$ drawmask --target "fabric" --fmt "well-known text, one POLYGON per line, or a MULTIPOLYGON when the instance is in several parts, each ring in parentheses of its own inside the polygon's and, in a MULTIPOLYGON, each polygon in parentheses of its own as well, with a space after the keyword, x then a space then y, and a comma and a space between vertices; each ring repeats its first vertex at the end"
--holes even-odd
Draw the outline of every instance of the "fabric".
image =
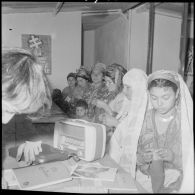
POLYGON ((19 115, 14 115, 14 117, 6 124, 2 124, 2 149, 3 147, 2 154, 3 154, 2 157, 3 160, 6 155, 6 148, 10 145, 13 147, 18 145, 22 143, 27 140, 31 140, 32 141, 37 139, 38 134, 30 119, 27 119, 27 117, 25 114, 21 114, 19 115))
MULTIPOLYGON (((149 159, 146 161, 144 157, 146 148, 147 149, 151 149, 151 150, 163 148, 167 148, 171 149, 174 154, 174 161, 172 162, 164 162, 165 169, 166 168, 174 168, 182 171, 182 160, 181 162, 182 157, 181 138, 180 121, 181 121, 180 117, 180 113, 179 109, 175 114, 175 116, 170 122, 166 132, 162 134, 159 135, 156 128, 154 116, 155 111, 152 109, 147 112, 145 118, 142 129, 139 139, 138 144, 137 155, 139 160, 138 161, 139 165, 137 166, 144 172, 148 171, 147 170, 149 165, 147 167, 147 161, 149 161, 149 159)), ((150 160, 152 161, 152 155, 150 160)))
POLYGON ((123 80, 123 84, 130 86, 132 90, 132 94, 131 101, 124 101, 125 106, 123 106, 121 111, 119 114, 121 119, 120 122, 111 138, 109 148, 109 155, 122 167, 127 171, 130 172, 133 177, 135 177, 136 162, 136 158, 137 144, 139 136, 143 122, 147 104, 147 77, 145 73, 140 69, 136 69, 134 68, 129 71, 124 75, 123 80))
MULTIPOLYGON (((174 162, 170 163, 166 163, 165 170, 170 170, 170 168, 176 170, 180 172, 182 170, 183 174, 183 178, 179 192, 182 193, 194 193, 194 153, 193 130, 193 102, 189 91, 182 77, 177 73, 172 71, 162 70, 152 73, 149 77, 148 82, 150 82, 154 79, 161 78, 167 79, 177 84, 179 88, 179 98, 176 105, 177 107, 175 117, 169 125, 169 129, 166 135, 168 139, 164 139, 164 143, 171 148, 175 155, 174 162)), ((148 130, 152 127, 152 111, 150 114, 146 116, 148 130)), ((150 140, 149 135, 145 143, 150 140)), ((159 142, 163 143, 163 139, 159 139, 159 142)), ((165 179, 166 181, 166 174, 165 179)))
POLYGON ((88 71, 83 67, 81 67, 81 68, 77 70, 76 77, 79 77, 83 78, 88 81, 91 81, 91 79, 88 71))
POLYGON ((102 72, 104 72, 106 69, 106 65, 102 63, 98 63, 100 62, 96 63, 92 68, 92 71, 95 70, 102 72))
POLYGON ((88 108, 89 116, 90 118, 94 117, 98 119, 99 114, 102 112, 101 109, 100 109, 96 107, 92 104, 91 104, 93 100, 99 99, 100 100, 107 101, 107 100, 109 96, 109 92, 105 84, 103 82, 99 87, 95 87, 93 84, 91 85, 90 86, 86 92, 84 93, 83 98, 84 99, 87 101, 89 107, 88 108))
MULTIPOLYGON (((136 175, 136 182, 137 180, 148 193, 153 193, 151 179, 151 177, 149 177, 141 172, 140 170, 137 170, 136 175)), ((178 170, 174 169, 165 169, 165 173, 163 174, 165 174, 164 187, 166 187, 167 188, 172 182, 177 180, 180 175, 180 172, 178 170)))
POLYGON ((122 93, 120 93, 112 100, 108 103, 108 104, 112 111, 113 112, 118 114, 122 108, 123 105, 125 101, 128 101, 125 95, 123 94, 125 93, 120 92, 122 93))
POLYGON ((105 76, 110 77, 116 85, 117 86, 116 95, 122 90, 123 86, 122 81, 123 77, 127 71, 123 66, 115 63, 113 64, 112 64, 108 66, 107 66, 105 74, 105 76))

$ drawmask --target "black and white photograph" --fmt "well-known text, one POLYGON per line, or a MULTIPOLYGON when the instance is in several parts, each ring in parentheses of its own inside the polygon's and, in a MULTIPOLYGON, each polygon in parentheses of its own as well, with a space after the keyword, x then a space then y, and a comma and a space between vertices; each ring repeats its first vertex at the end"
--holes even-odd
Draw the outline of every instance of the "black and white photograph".
POLYGON ((154 193, 194 194, 195 175, 193 114, 194 38, 194 1, 171 2, 91 1, 86 0, 81 2, 13 1, 1 1, 2 15, 2 121, 2 164, 1 185, 2 191, 32 191, 81 194, 85 193, 128 194, 154 193))

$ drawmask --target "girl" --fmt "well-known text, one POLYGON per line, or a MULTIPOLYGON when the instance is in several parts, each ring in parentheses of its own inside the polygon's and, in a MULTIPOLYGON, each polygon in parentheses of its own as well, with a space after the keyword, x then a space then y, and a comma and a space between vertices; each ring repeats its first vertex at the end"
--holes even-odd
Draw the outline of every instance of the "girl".
POLYGON ((193 192, 192 185, 193 187, 193 163, 189 161, 189 158, 193 159, 193 153, 191 149, 193 146, 193 127, 192 123, 193 105, 191 97, 188 89, 182 78, 179 74, 169 71, 165 71, 158 71, 150 75, 148 79, 148 89, 151 103, 153 108, 148 111, 145 118, 140 136, 139 138, 137 154, 137 166, 138 170, 137 179, 148 191, 159 192, 167 192, 178 191, 180 188, 182 180, 185 181, 187 175, 188 176, 188 187, 183 186, 182 189, 186 192, 193 192), (192 174, 186 175, 186 171, 190 168, 191 173, 192 174), (150 177, 145 177, 144 175, 148 175, 150 177), (185 165, 190 164, 190 167, 185 165))

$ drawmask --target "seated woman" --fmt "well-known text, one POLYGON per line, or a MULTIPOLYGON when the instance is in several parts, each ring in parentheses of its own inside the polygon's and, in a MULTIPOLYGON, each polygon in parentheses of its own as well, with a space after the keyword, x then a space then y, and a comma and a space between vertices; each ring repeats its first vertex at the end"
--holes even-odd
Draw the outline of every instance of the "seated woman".
POLYGON ((94 105, 95 100, 100 99, 98 100, 103 100, 107 99, 109 95, 109 91, 106 86, 104 81, 104 77, 106 66, 105 64, 101 63, 96 63, 92 69, 91 74, 92 83, 88 91, 84 96, 84 98, 87 102, 89 106, 89 115, 92 119, 94 117, 95 122, 99 122, 97 117, 99 112, 100 112, 99 108, 94 105))
POLYGON ((84 96, 88 91, 91 85, 91 80, 90 75, 87 70, 83 67, 81 67, 77 72, 76 77, 77 83, 77 87, 75 93, 80 96, 80 99, 83 99, 84 96))
POLYGON ((180 189, 182 178, 188 180, 187 188, 183 187, 183 192, 193 192, 193 178, 194 172, 193 167, 194 165, 193 160, 193 124, 192 120, 193 112, 193 103, 188 89, 182 78, 179 74, 169 71, 157 71, 150 75, 148 79, 148 87, 152 108, 147 112, 139 139, 137 154, 137 166, 138 170, 137 175, 137 180, 146 188, 151 192, 170 192, 177 191, 180 189), (186 167, 187 163, 192 165, 190 167, 186 167), (188 161, 191 157, 191 162, 188 161), (188 170, 188 175, 186 174, 188 170))
POLYGON ((104 111, 111 115, 114 115, 118 114, 123 105, 123 101, 125 101, 126 97, 122 91, 123 87, 122 80, 125 73, 127 72, 125 68, 120 65, 115 63, 116 64, 112 64, 107 67, 105 73, 105 82, 107 87, 109 91, 109 94, 106 100, 102 100, 96 99, 98 100, 93 101, 93 104, 100 108, 104 109, 104 111))
POLYGON ((135 177, 136 157, 136 152, 137 144, 139 136, 143 122, 147 103, 147 77, 145 73, 141 69, 137 69, 133 68, 124 75, 123 80, 123 92, 128 100, 128 102, 125 101, 119 114, 121 117, 116 118, 108 114, 104 114, 102 123, 108 126, 115 128, 114 132, 108 144, 106 149, 113 160, 114 160, 123 168, 128 172, 130 172, 133 177, 135 177))
POLYGON ((70 102, 73 98, 74 100, 74 90, 76 86, 76 73, 72 73, 72 72, 68 74, 67 77, 68 86, 63 89, 62 92, 63 99, 68 102, 70 102))
POLYGON ((64 102, 65 100, 65 104, 68 104, 69 109, 68 111, 68 115, 71 117, 75 115, 76 114, 75 109, 75 104, 77 100, 82 98, 81 93, 82 95, 82 90, 77 86, 76 73, 69 73, 67 77, 68 85, 68 86, 63 89, 62 94, 62 98, 64 102))

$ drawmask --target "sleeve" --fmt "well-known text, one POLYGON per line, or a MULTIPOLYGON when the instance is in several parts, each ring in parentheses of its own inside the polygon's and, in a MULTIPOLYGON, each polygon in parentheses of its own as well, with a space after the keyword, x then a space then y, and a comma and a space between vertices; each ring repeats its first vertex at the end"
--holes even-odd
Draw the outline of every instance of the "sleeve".
POLYGON ((174 158, 172 164, 173 162, 174 167, 176 167, 176 168, 181 170, 182 168, 182 151, 181 134, 180 126, 179 122, 180 123, 178 120, 180 119, 177 119, 175 123, 174 125, 173 123, 172 129, 173 129, 170 135, 170 139, 168 141, 169 145, 167 146, 170 148, 174 155, 174 158))
POLYGON ((35 140, 38 135, 38 133, 32 123, 30 119, 27 118, 25 114, 20 114, 22 115, 15 115, 15 125, 16 139, 16 143, 21 143, 25 141, 31 141, 35 140))

